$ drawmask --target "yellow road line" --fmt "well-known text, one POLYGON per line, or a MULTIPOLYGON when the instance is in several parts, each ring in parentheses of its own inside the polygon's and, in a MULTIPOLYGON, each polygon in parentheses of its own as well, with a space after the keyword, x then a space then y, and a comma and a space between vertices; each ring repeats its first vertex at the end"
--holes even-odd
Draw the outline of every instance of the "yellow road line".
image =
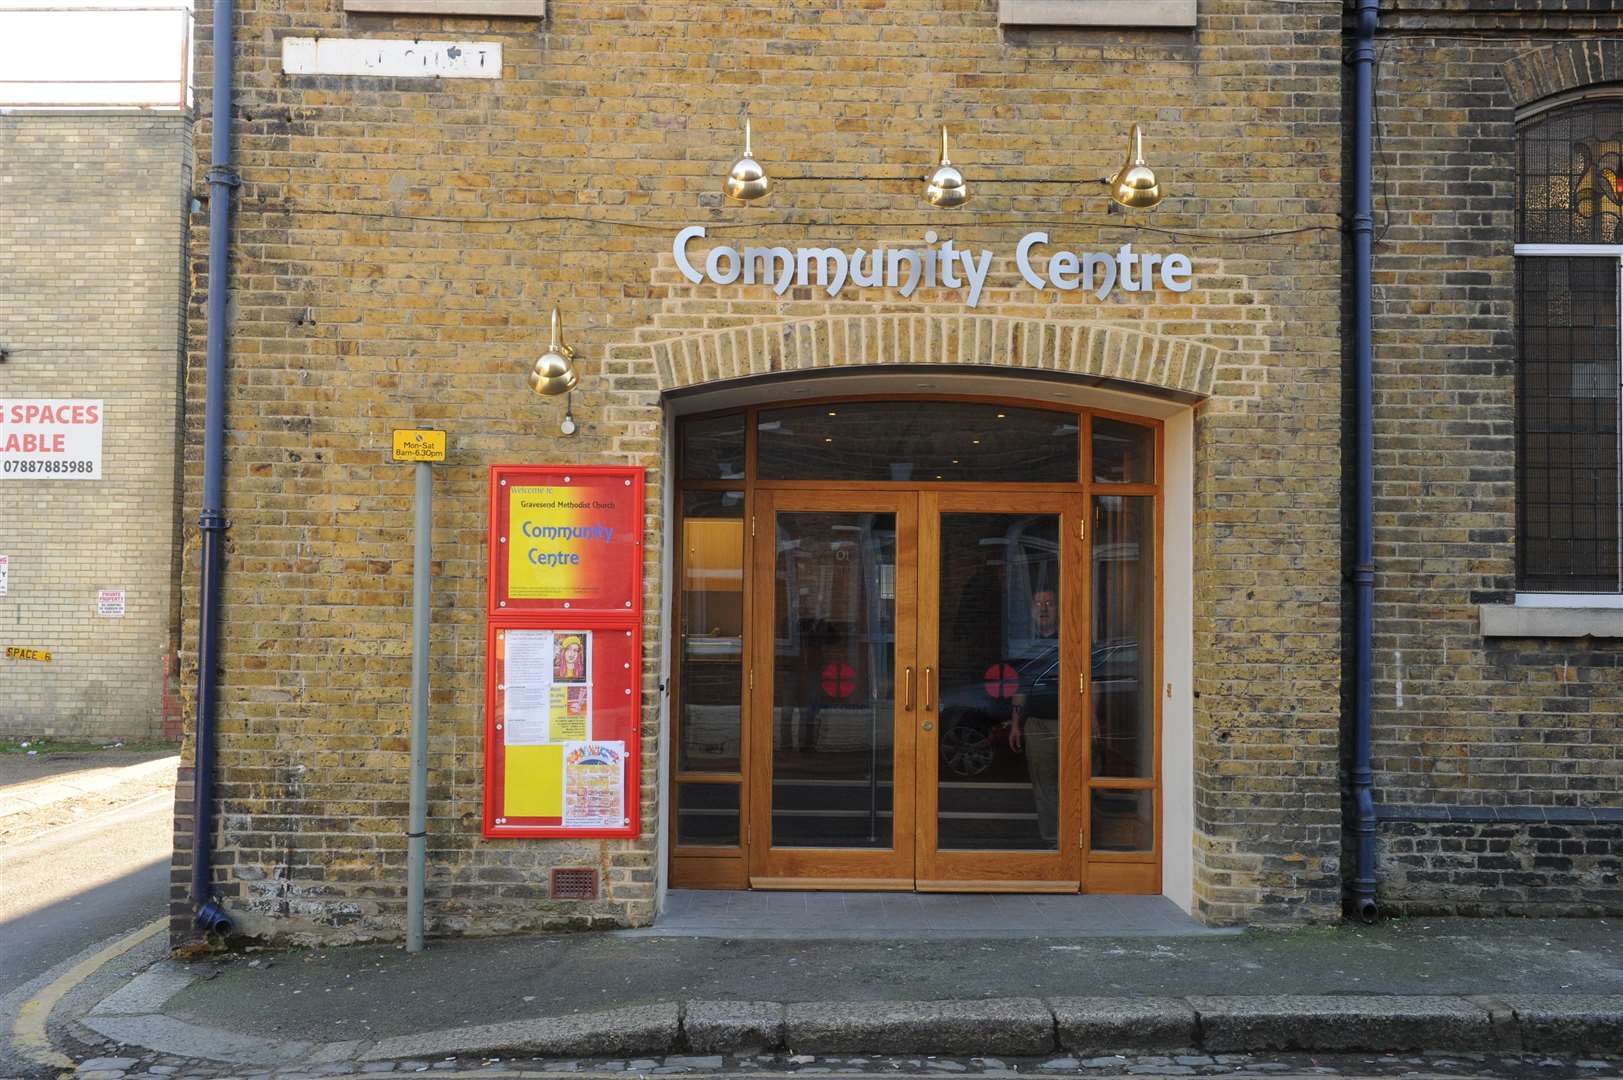
POLYGON ((170 920, 165 916, 115 941, 75 965, 22 1005, 13 1027, 12 1042, 17 1049, 40 1064, 53 1067, 71 1069, 77 1064, 51 1047, 47 1033, 46 1023, 52 1009, 74 988, 111 960, 143 943, 166 928, 170 920))

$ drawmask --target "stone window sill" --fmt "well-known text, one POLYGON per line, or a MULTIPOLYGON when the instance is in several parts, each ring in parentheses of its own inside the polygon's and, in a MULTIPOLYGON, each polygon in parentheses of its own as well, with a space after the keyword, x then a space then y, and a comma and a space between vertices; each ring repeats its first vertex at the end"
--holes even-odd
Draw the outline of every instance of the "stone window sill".
POLYGON ((343 0, 344 12, 356 13, 435 14, 449 16, 483 16, 533 18, 539 19, 546 17, 546 0, 343 0))
POLYGON ((999 23, 1005 26, 1191 28, 1196 25, 1196 0, 999 0, 999 23))
POLYGON ((1492 604, 1479 605, 1480 629, 1483 637, 1560 638, 1623 638, 1623 608, 1609 607, 1540 607, 1492 604))

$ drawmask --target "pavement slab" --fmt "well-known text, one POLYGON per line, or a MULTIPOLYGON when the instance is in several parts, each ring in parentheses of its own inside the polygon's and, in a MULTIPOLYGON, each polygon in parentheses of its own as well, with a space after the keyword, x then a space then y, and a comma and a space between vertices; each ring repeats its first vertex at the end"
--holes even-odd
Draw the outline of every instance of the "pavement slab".
POLYGON ((193 972, 167 961, 160 961, 102 1000, 92 1010, 92 1015, 123 1016, 161 1013, 166 1002, 198 978, 193 972))
POLYGON ((460 1059, 542 1057, 596 1071, 692 1072, 715 1056, 823 1071, 855 1063, 815 1055, 889 1055, 933 1075, 1001 1069, 1097 1075, 1112 1070, 1270 1071, 1271 1062, 1234 1059, 1235 1053, 1447 1050, 1463 1057, 1480 1051, 1623 1055, 1623 994, 1531 993, 1531 989, 1570 986, 1574 965, 1606 982, 1617 965, 1615 934, 1602 922, 1538 925, 1532 943, 1550 957, 1552 939, 1571 944, 1560 964, 1517 972, 1529 993, 1506 994, 1480 956, 1515 953, 1510 926, 1498 921, 1428 920, 1424 932, 1319 931, 1225 938, 1219 951, 1188 953, 1189 942, 963 941, 950 953, 934 942, 727 942, 584 934, 488 940, 442 940, 415 957, 380 945, 222 954, 205 965, 163 960, 136 977, 109 982, 73 1010, 82 1025, 113 1044, 91 1043, 104 1055, 125 1053, 121 1045, 148 1047, 171 1060, 234 1062, 241 1068, 332 1075, 411 1058, 393 1071, 446 1071, 460 1059), (1466 985, 1470 958, 1491 991, 1469 998, 1447 993, 1258 993, 1353 959, 1325 981, 1391 987, 1466 985), (1231 994, 1053 994, 1049 985, 1110 985, 1144 972, 1148 984, 1223 985, 1231 994), (726 983, 797 993, 794 1002, 713 990, 726 983), (1022 978, 1047 996, 987 994, 1022 978), (906 998, 901 991, 934 988, 939 996, 906 998))
POLYGON ((1602 920, 1425 920, 1397 920, 1374 927, 1350 926, 1191 939, 1073 938, 1052 934, 984 941, 968 930, 957 940, 737 940, 588 933, 469 939, 431 939, 425 953, 409 955, 389 944, 239 953, 217 959, 218 977, 184 990, 165 1007, 172 1016, 259 1035, 329 1041, 402 1035, 462 1023, 490 1023, 669 1001, 927 1001, 1025 997, 1182 997, 1190 995, 1451 995, 1547 993, 1623 994, 1623 936, 1602 920))

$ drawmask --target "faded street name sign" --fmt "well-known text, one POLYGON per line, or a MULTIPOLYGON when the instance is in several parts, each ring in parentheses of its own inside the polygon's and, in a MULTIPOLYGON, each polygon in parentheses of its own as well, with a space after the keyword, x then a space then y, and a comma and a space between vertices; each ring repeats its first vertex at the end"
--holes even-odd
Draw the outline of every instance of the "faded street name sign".
POLYGON ((443 462, 446 456, 446 432, 442 430, 418 429, 393 429, 392 457, 393 461, 424 462, 443 462))
POLYGON ((500 42, 440 41, 389 39, 360 39, 287 37, 283 39, 283 71, 290 75, 355 75, 389 77, 500 79, 502 71, 502 47, 500 42))

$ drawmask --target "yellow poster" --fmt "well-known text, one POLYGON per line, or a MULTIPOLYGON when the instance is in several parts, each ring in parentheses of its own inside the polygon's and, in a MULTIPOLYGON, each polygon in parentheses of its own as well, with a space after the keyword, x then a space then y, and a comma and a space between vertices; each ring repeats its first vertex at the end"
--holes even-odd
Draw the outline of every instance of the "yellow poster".
POLYGON ((586 686, 570 686, 554 685, 551 689, 550 716, 550 736, 553 741, 579 741, 589 738, 588 728, 590 693, 590 688, 586 686))
POLYGON ((563 805, 562 779, 564 748, 562 744, 551 745, 511 746, 506 748, 506 764, 502 814, 509 817, 532 817, 551 818, 561 816, 563 805))
POLYGON ((607 595, 613 582, 610 553, 617 531, 614 513, 619 501, 604 502, 592 488, 560 486, 520 486, 511 488, 508 554, 508 595, 515 599, 542 599, 587 602, 607 595))

